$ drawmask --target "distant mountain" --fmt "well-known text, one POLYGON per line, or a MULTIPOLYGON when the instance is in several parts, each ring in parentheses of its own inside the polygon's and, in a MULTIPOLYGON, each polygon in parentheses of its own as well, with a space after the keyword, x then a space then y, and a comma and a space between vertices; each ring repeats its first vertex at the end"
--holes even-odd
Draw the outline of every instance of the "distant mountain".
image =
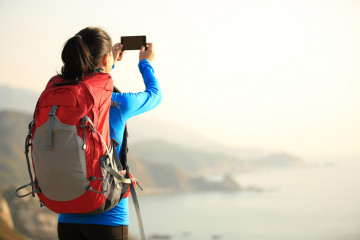
MULTIPOLYGON (((159 140, 175 144, 186 148, 214 152, 234 151, 235 150, 230 150, 223 146, 218 142, 200 133, 178 125, 160 120, 149 119, 145 116, 136 116, 128 121, 129 132, 130 136, 129 141, 130 144, 138 142, 157 140, 159 140)), ((18 110, 18 111, 32 114, 39 96, 40 96, 40 92, 36 92, 23 89, 13 88, 8 86, 0 85, 0 110, 18 110)), ((243 154, 247 149, 243 149, 243 154)))
MULTIPOLYGON (((138 176, 141 176, 145 180, 147 187, 154 188, 158 188, 157 183, 166 181, 165 174, 154 174, 154 169, 160 169, 159 164, 163 167, 167 166, 168 172, 174 173, 170 177, 179 176, 178 181, 184 181, 184 178, 179 175, 177 168, 185 173, 190 177, 192 176, 213 174, 222 175, 230 173, 236 173, 261 167, 285 167, 298 166, 303 164, 302 160, 288 154, 272 154, 253 159, 241 158, 230 152, 214 152, 206 151, 202 148, 196 149, 187 147, 162 140, 154 141, 155 140, 143 142, 134 141, 130 146, 130 152, 133 156, 133 160, 130 164, 134 164, 133 170, 138 172, 138 176)), ((27 132, 27 126, 31 119, 31 115, 15 111, 0 111, 0 133, 2 137, 0 140, 0 186, 4 183, 11 183, 17 185, 27 183, 29 180, 24 153, 24 143, 27 132)), ((129 143, 133 138, 140 139, 146 139, 151 137, 141 137, 142 132, 138 130, 134 122, 132 131, 130 126, 129 143)), ((174 189, 178 189, 178 185, 174 184, 174 189)), ((168 179, 168 183, 173 181, 168 179)), ((189 130, 187 133, 192 134, 189 130)))
POLYGON ((148 142, 135 143, 130 149, 130 151, 140 158, 146 163, 169 164, 175 166, 194 176, 213 174, 221 175, 229 173, 237 173, 246 170, 248 166, 246 161, 243 161, 233 156, 222 153, 214 153, 191 149, 187 148, 163 141, 146 141, 148 142))
POLYGON ((156 141, 169 143, 183 148, 188 149, 210 153, 225 154, 240 159, 257 159, 266 156, 268 153, 258 148, 234 148, 228 147, 215 140, 196 131, 179 125, 161 120, 150 119, 145 116, 136 116, 128 121, 129 139, 129 145, 150 141, 156 141))
MULTIPOLYGON (((215 153, 225 153, 241 159, 253 159, 265 156, 266 154, 262 150, 255 148, 229 148, 221 144, 220 141, 217 141, 195 130, 172 123, 161 120, 150 119, 145 115, 141 115, 133 118, 128 121, 129 137, 130 135, 129 142, 130 145, 141 142, 157 140, 170 143, 184 148, 215 153)), ((40 92, 29 91, 24 89, 19 89, 6 86, 0 84, 0 110, 19 110, 19 111, 32 114, 34 110, 37 100, 40 95, 40 92)))
MULTIPOLYGON (((289 154, 281 153, 268 153, 256 148, 229 148, 197 132, 175 124, 159 120, 150 119, 143 116, 136 116, 128 121, 129 137, 129 143, 131 151, 139 158, 139 169, 144 169, 143 162, 152 163, 171 164, 180 168, 188 174, 200 174, 204 175, 216 172, 219 174, 225 174, 231 172, 237 172, 260 167, 282 167, 297 166, 303 164, 301 160, 289 154)), ((4 86, 0 86, 0 110, 5 108, 21 109, 29 114, 25 116, 23 113, 11 110, 7 111, 3 111, 4 117, 0 124, 2 136, 7 136, 7 138, 2 138, 0 145, 0 168, 11 170, 17 165, 17 161, 25 163, 23 151, 24 140, 27 132, 26 127, 31 118, 32 112, 36 103, 39 93, 4 86), (9 159, 10 155, 14 160, 9 159), (7 132, 11 130, 15 133, 7 132)), ((24 178, 23 172, 18 172, 13 178, 24 178)), ((11 178, 9 174, 5 176, 0 176, 0 180, 6 178, 11 178)), ((142 175, 146 176, 145 170, 142 175)))
POLYGON ((172 123, 161 120, 150 119, 145 116, 136 116, 128 121, 129 139, 130 144, 147 141, 161 141, 166 142, 189 149, 193 149, 198 150, 209 152, 222 152, 227 148, 218 142, 194 130, 172 123))
POLYGON ((306 164, 299 158, 286 153, 273 153, 261 158, 252 161, 252 164, 258 167, 264 167, 279 168, 290 167, 303 166, 306 164))
MULTIPOLYGON (((149 161, 145 161, 144 156, 134 151, 130 151, 129 158, 129 163, 131 170, 143 184, 145 187, 150 189, 149 193, 163 191, 165 187, 167 192, 172 191, 180 192, 185 191, 192 191, 191 184, 188 183, 191 181, 191 173, 198 173, 185 170, 174 164, 171 156, 175 155, 184 156, 184 152, 187 158, 193 158, 202 163, 195 168, 199 171, 202 169, 208 169, 207 165, 211 165, 214 157, 210 158, 210 154, 200 153, 186 149, 182 149, 176 152, 176 148, 169 145, 167 149, 165 144, 159 144, 156 142, 149 142, 146 146, 154 149, 148 151, 149 155, 155 155, 158 153, 153 151, 158 146, 166 152, 170 159, 166 160, 162 155, 163 162, 149 161)), ((24 142, 28 131, 27 126, 31 119, 31 115, 15 111, 0 111, 0 133, 2 137, 0 140, 0 186, 14 185, 17 186, 25 184, 30 181, 27 169, 26 159, 24 153, 24 142)), ((217 159, 215 162, 218 163, 217 159)))
POLYGON ((16 110, 27 113, 33 113, 36 103, 40 95, 40 92, 31 91, 24 89, 10 87, 8 86, 0 85, 0 109, 2 110, 6 109, 11 110, 16 110))
POLYGON ((220 153, 208 152, 186 148, 168 142, 160 141, 147 141, 134 144, 130 149, 131 152, 140 158, 146 163, 154 163, 169 164, 178 167, 183 171, 193 176, 205 176, 209 175, 218 176, 222 176, 228 174, 235 174, 251 170, 255 170, 261 168, 278 168, 304 166, 304 162, 299 158, 286 153, 275 153, 260 155, 260 157, 254 158, 241 158, 231 153, 220 153))

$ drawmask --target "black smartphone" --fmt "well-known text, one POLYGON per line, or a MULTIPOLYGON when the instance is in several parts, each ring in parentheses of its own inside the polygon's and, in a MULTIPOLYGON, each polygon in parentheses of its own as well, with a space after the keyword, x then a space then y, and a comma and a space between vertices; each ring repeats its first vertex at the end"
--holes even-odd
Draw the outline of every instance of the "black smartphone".
POLYGON ((146 47, 146 36, 122 36, 121 39, 121 44, 123 45, 123 49, 121 50, 140 50, 142 46, 146 47))

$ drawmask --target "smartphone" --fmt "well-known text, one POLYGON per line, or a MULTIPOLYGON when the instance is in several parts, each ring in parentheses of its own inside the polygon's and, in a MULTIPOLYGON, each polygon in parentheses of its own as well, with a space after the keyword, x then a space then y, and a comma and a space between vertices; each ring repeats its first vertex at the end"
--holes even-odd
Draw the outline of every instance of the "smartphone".
POLYGON ((122 36, 121 39, 121 44, 123 45, 123 49, 121 50, 140 50, 142 46, 146 47, 146 36, 122 36))

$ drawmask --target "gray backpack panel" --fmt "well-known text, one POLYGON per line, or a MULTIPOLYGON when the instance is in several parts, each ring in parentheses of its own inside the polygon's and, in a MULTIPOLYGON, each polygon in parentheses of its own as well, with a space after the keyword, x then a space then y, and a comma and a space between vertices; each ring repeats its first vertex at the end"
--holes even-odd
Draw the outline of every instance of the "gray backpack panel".
POLYGON ((51 140, 52 149, 47 149, 47 135, 51 118, 44 124, 37 128, 33 140, 33 158, 38 184, 43 194, 49 199, 57 201, 68 201, 80 197, 87 189, 89 182, 87 179, 85 152, 82 147, 83 145, 83 140, 77 134, 76 126, 64 124, 55 116, 54 124, 52 128, 53 132, 51 140))

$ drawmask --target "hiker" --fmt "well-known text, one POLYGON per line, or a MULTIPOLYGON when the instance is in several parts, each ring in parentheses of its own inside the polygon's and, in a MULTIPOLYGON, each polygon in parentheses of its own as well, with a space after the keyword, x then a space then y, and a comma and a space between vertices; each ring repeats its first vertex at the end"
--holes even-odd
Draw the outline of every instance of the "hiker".
MULTIPOLYGON (((154 108, 160 104, 162 94, 157 80, 154 75, 154 71, 150 63, 154 57, 153 47, 152 43, 147 43, 146 48, 142 47, 139 54, 139 62, 138 66, 143 78, 146 89, 144 92, 134 93, 124 93, 114 92, 112 95, 112 105, 110 109, 110 137, 115 139, 120 145, 115 149, 120 158, 122 148, 123 134, 127 120, 134 116, 141 114, 154 108)), ((60 214, 58 222, 58 236, 60 240, 79 240, 83 239, 90 240, 128 240, 129 213, 128 204, 128 198, 123 198, 118 205, 103 213, 97 214, 60 214)), ((112 47, 112 51, 104 56, 100 56, 101 59, 96 67, 94 72, 110 73, 116 62, 122 59, 124 52, 119 42, 112 47)), ((86 45, 88 36, 84 35, 84 32, 80 31, 77 35, 73 37, 73 41, 82 41, 86 45)), ((99 49, 106 46, 103 44, 99 44, 99 49)), ((103 30, 99 30, 99 34, 104 34, 103 30)), ((77 69, 75 64, 73 69, 77 69)))

